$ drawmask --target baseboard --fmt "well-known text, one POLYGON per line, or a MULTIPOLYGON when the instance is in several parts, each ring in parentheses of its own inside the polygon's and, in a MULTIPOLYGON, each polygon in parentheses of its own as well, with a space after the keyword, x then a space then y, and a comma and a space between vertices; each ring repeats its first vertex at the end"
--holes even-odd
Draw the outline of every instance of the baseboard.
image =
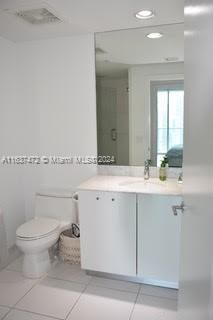
POLYGON ((86 270, 86 274, 99 277, 103 277, 109 279, 125 281, 128 281, 136 283, 144 284, 162 287, 166 288, 177 289, 179 288, 179 284, 175 282, 161 281, 153 279, 145 278, 141 277, 127 276, 118 275, 94 271, 86 270))
POLYGON ((13 246, 9 248, 7 254, 7 258, 2 267, 3 268, 7 267, 8 265, 18 258, 21 254, 20 250, 18 249, 16 245, 13 245, 13 246))

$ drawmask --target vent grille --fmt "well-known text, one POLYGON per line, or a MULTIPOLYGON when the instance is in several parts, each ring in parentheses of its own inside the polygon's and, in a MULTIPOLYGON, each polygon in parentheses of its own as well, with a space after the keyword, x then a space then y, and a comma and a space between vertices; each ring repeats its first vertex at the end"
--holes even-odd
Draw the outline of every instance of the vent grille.
POLYGON ((29 23, 34 24, 44 24, 58 22, 61 20, 46 8, 37 8, 39 9, 26 10, 22 10, 18 11, 15 13, 16 15, 29 23))

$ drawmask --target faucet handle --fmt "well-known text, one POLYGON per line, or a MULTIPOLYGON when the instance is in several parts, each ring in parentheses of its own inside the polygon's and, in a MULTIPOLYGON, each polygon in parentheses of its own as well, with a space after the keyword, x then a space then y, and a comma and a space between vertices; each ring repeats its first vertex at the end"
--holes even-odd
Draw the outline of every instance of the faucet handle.
POLYGON ((151 162, 148 158, 145 162, 144 167, 144 179, 147 180, 150 178, 150 164, 151 162))
POLYGON ((151 165, 151 161, 152 160, 148 159, 146 160, 145 161, 145 166, 150 166, 151 165))

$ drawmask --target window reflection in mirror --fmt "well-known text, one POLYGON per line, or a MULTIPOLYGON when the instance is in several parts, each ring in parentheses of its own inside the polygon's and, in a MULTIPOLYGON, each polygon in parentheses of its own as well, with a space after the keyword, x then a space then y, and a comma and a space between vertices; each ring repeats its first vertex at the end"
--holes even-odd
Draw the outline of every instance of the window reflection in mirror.
POLYGON ((151 82, 151 94, 150 98, 151 104, 151 138, 152 136, 151 145, 151 161, 154 166, 160 166, 161 162, 165 156, 168 158, 169 167, 182 167, 183 155, 183 131, 184 109, 184 86, 183 81, 151 82))
POLYGON ((158 27, 158 31, 164 35, 161 39, 147 39, 147 34, 156 31, 156 27, 149 27, 102 33, 96 33, 96 76, 97 98, 97 122, 98 156, 113 156, 115 160, 114 165, 130 165, 143 166, 145 160, 150 159, 152 166, 159 166, 164 156, 168 157, 170 167, 181 167, 183 155, 183 140, 184 86, 183 81, 184 77, 183 32, 183 24, 175 24, 158 27))

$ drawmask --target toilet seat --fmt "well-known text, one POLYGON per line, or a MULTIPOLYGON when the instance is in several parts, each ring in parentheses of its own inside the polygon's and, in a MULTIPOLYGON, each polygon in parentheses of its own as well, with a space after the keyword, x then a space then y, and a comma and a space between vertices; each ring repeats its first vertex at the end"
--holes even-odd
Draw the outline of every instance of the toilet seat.
POLYGON ((36 218, 29 221, 20 226, 17 230, 16 233, 17 238, 23 240, 27 241, 39 239, 49 236, 59 230, 60 222, 59 220, 48 218, 37 218, 36 216, 36 218))

